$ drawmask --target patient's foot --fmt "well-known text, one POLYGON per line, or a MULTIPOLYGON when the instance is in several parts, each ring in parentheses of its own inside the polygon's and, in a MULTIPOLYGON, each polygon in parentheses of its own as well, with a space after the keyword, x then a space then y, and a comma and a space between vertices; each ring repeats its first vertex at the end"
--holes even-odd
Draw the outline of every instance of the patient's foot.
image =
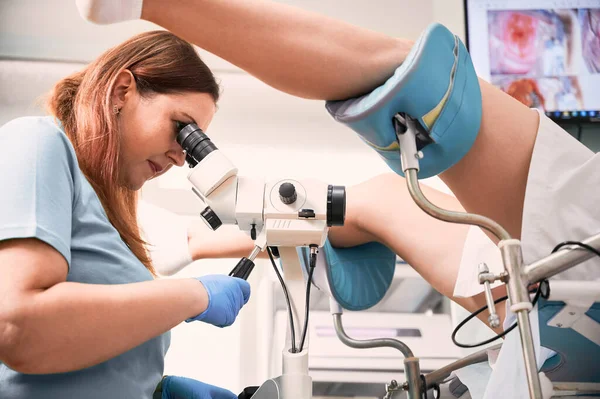
POLYGON ((109 24, 137 19, 141 18, 143 0, 76 0, 76 4, 80 14, 84 19, 97 24, 109 24))

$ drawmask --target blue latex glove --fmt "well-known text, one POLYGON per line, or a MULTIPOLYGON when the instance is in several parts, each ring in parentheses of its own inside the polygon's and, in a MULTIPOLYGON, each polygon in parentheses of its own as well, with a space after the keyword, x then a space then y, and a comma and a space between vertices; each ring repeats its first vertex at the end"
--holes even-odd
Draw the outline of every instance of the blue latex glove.
POLYGON ((208 294, 208 307, 203 313, 193 318, 186 320, 186 322, 197 321, 202 321, 220 327, 225 327, 233 324, 241 308, 248 302, 250 295, 250 286, 247 281, 239 278, 222 275, 209 275, 197 278, 203 285, 208 294))
POLYGON ((226 389, 211 385, 195 380, 183 377, 173 376, 166 376, 162 382, 162 395, 161 399, 237 399, 237 395, 226 389))

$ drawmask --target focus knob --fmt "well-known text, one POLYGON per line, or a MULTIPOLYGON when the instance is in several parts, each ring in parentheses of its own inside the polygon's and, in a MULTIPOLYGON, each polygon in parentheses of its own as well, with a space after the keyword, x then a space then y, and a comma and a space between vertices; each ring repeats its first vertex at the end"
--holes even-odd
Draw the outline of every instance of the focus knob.
POLYGON ((207 206, 201 213, 200 215, 205 222, 212 230, 216 230, 222 225, 222 221, 220 219, 216 214, 211 208, 207 206))
POLYGON ((279 193, 280 199, 283 203, 288 205, 293 203, 296 201, 297 197, 297 193, 295 187, 292 183, 287 182, 282 184, 281 184, 279 188, 279 193))

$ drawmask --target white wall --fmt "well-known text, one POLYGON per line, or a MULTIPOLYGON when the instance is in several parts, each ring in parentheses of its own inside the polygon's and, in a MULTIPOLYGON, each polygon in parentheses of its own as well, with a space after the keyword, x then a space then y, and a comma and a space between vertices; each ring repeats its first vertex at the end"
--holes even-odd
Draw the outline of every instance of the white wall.
MULTIPOLYGON (((19 57, 54 60, 89 61, 108 48, 139 32, 157 28, 157 26, 143 21, 127 22, 109 26, 95 26, 80 19, 77 13, 74 0, 0 0, 0 56, 19 57)), ((364 1, 330 0, 286 0, 281 2, 328 15, 361 26, 393 36, 415 39, 428 24, 434 21, 442 22, 458 34, 462 34, 462 0, 386 0, 364 1)), ((231 65, 224 61, 207 53, 203 53, 212 69, 231 69, 231 65)))
POLYGON ((447 28, 460 37, 463 42, 465 42, 465 23, 463 6, 463 0, 432 0, 433 17, 433 21, 438 22, 446 26, 447 28))

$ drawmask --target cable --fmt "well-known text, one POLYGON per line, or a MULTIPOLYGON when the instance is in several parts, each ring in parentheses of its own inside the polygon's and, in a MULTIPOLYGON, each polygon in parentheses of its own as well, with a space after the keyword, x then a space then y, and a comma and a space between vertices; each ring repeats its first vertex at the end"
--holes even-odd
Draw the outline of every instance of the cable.
POLYGON ((564 241, 559 244, 553 249, 552 253, 556 252, 563 247, 571 245, 572 246, 578 246, 591 252, 600 257, 600 251, 599 251, 591 246, 577 241, 564 241))
POLYGON ((311 288, 313 275, 316 264, 316 256, 317 258, 316 252, 312 252, 313 248, 311 245, 311 251, 309 265, 309 272, 307 282, 306 294, 305 313, 305 317, 304 324, 301 341, 299 348, 299 352, 302 352, 307 334, 309 317, 310 295, 310 290, 311 288))
MULTIPOLYGON (((511 331, 517 326, 517 321, 512 325, 501 333, 487 340, 474 344, 462 344, 456 340, 456 335, 461 328, 468 322, 474 318, 487 309, 487 305, 477 310, 471 314, 456 326, 451 336, 453 343, 457 346, 463 348, 473 348, 485 345, 503 337, 511 331)), ((537 302, 541 294, 542 290, 542 284, 547 281, 542 281, 539 285, 535 294, 532 304, 534 307, 537 302)), ((508 296, 504 296, 494 301, 494 305, 500 303, 508 299, 508 296)))
MULTIPOLYGON (((460 329, 469 321, 485 310, 488 306, 484 306, 473 313, 460 323, 457 326, 454 330, 451 337, 454 344, 462 348, 474 348, 480 346, 485 345, 505 336, 509 332, 513 330, 517 326, 517 322, 501 333, 485 341, 475 344, 462 344, 456 341, 456 335, 460 329)), ((600 251, 587 244, 576 241, 564 241, 555 246, 551 253, 554 253, 566 246, 578 246, 591 252, 600 257, 600 251)), ((542 280, 538 286, 536 293, 531 305, 535 306, 540 296, 548 299, 549 293, 549 284, 547 280, 542 280), (546 292, 542 295, 542 291, 546 292)), ((505 296, 494 301, 494 305, 506 300, 509 296, 505 296)))
POLYGON ((267 247, 267 252, 271 261, 273 267, 282 287, 287 305, 288 310, 289 314, 288 316, 290 321, 292 353, 296 353, 296 341, 292 309, 287 288, 275 263, 270 247, 267 247))
POLYGON ((308 327, 309 310, 310 300, 310 287, 312 284, 312 278, 314 269, 311 265, 308 277, 306 293, 306 299, 305 320, 303 328, 302 336, 299 348, 299 352, 301 352, 304 346, 305 341, 308 327))

